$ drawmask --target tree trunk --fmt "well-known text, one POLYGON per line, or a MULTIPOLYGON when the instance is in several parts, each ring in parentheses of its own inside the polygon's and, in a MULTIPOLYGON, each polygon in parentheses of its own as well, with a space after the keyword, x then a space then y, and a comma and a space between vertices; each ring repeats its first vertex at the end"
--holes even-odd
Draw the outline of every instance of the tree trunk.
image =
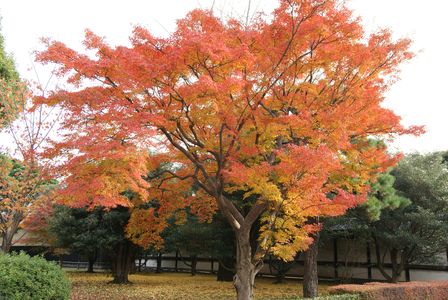
POLYGON ((9 238, 7 233, 5 233, 2 237, 2 241, 1 248, 0 248, 3 253, 9 253, 11 246, 11 240, 9 238))
POLYGON ((197 271, 197 255, 191 255, 191 275, 194 276, 196 275, 197 271))
POLYGON ((19 228, 19 225, 23 219, 23 214, 19 212, 15 212, 12 217, 12 221, 10 225, 6 229, 6 230, 2 232, 2 243, 1 250, 5 253, 9 253, 11 249, 14 235, 16 234, 19 228))
POLYGON ((2 237, 2 242, 1 249, 3 253, 9 253, 11 249, 12 245, 13 238, 15 234, 18 230, 18 222, 14 220, 14 221, 9 228, 5 229, 7 230, 3 232, 2 237))
POLYGON ((94 273, 94 264, 96 261, 96 256, 91 256, 89 257, 88 258, 88 268, 86 272, 89 273, 94 273))
POLYGON ((269 207, 267 202, 253 204, 244 218, 233 203, 220 194, 217 198, 219 207, 222 212, 233 229, 235 234, 236 248, 236 272, 233 283, 237 293, 237 300, 249 300, 253 299, 253 292, 255 276, 263 265, 263 258, 265 254, 259 247, 253 254, 252 251, 250 235, 253 225, 264 211, 269 207))
POLYGON ((308 249, 304 254, 304 268, 303 289, 303 297, 308 298, 313 298, 318 296, 318 280, 317 259, 318 251, 319 233, 317 233, 313 236, 314 242, 310 245, 308 249))
POLYGON ((127 241, 119 243, 116 249, 115 257, 113 257, 112 262, 112 271, 113 279, 112 283, 120 284, 124 284, 129 283, 128 276, 131 270, 132 264, 134 264, 134 247, 131 242, 127 241))
POLYGON ((387 273, 385 268, 384 265, 384 254, 382 257, 381 253, 380 244, 378 240, 374 237, 375 251, 376 257, 376 261, 377 267, 380 272, 383 276, 388 282, 392 282, 392 276, 391 276, 387 273))
POLYGON ((407 262, 406 247, 405 249, 401 251, 393 247, 390 251, 390 255, 392 266, 392 275, 391 282, 396 284, 399 280, 403 271, 406 267, 407 266, 407 262), (398 258, 399 254, 401 255, 400 262, 398 262, 398 258))
POLYGON ((236 273, 234 277, 234 286, 237 292, 237 300, 249 300, 253 299, 253 293, 254 283, 255 277, 259 269, 253 264, 252 259, 252 254, 249 234, 249 230, 237 230, 236 233, 236 273))
POLYGON ((156 269, 156 273, 161 273, 162 271, 162 253, 159 252, 157 255, 157 259, 156 264, 157 262, 156 269))
POLYGON ((446 248, 446 255, 447 265, 448 263, 448 245, 446 248))
POLYGON ((224 258, 223 261, 219 260, 219 265, 217 275, 217 281, 226 281, 228 282, 233 281, 234 273, 229 266, 233 266, 233 258, 224 258))
POLYGON ((286 274, 283 270, 281 270, 277 272, 276 279, 274 283, 277 284, 283 284, 284 282, 284 281, 286 274))

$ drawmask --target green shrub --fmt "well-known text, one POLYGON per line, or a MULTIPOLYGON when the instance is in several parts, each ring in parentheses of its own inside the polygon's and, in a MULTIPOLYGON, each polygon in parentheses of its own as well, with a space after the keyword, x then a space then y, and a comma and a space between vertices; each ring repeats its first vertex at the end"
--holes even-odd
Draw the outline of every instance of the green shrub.
POLYGON ((48 300, 64 300, 70 298, 70 283, 62 270, 53 262, 49 262, 41 257, 31 257, 24 253, 18 254, 0 254, 0 299, 16 300, 14 299, 26 300, 30 299, 35 300, 43 299, 48 300))

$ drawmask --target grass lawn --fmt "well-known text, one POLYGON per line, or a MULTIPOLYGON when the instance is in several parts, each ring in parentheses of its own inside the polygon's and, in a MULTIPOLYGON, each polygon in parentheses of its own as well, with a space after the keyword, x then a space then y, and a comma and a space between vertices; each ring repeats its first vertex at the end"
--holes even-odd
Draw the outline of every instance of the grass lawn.
MULTIPOLYGON (((104 299, 113 300, 131 299, 184 300, 193 300, 199 299, 204 300, 235 299, 235 292, 231 282, 220 282, 216 281, 216 276, 210 275, 200 275, 192 276, 188 274, 180 273, 146 274, 131 275, 130 280, 133 284, 123 285, 107 284, 112 280, 111 276, 104 273, 89 274, 81 272, 68 271, 68 275, 72 283, 72 300, 85 299, 100 300, 104 299)), ((300 282, 295 281, 288 281, 283 284, 273 284, 274 279, 266 278, 256 278, 255 299, 295 299, 302 294, 300 282)), ((320 285, 320 294, 324 295, 328 286, 326 285, 320 285)))

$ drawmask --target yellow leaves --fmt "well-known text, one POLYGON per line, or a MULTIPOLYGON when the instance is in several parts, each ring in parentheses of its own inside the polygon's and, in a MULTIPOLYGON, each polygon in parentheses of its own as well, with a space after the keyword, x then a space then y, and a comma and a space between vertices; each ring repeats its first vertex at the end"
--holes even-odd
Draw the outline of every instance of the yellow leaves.
POLYGON ((281 201, 282 198, 281 193, 278 186, 277 185, 262 178, 258 179, 260 180, 255 179, 246 184, 249 190, 245 192, 244 197, 247 198, 252 195, 258 195, 263 199, 268 199, 273 202, 277 202, 281 201))
POLYGON ((3 155, 0 155, 0 178, 6 178, 10 173, 13 165, 12 160, 3 155))
POLYGON ((159 218, 155 213, 154 207, 147 209, 133 209, 131 212, 131 216, 128 223, 126 227, 126 233, 129 238, 134 242, 142 247, 147 248, 151 246, 160 249, 163 245, 163 240, 160 235, 167 225, 165 218, 159 218))
MULTIPOLYGON (((139 273, 130 275, 129 278, 132 284, 124 285, 107 284, 111 279, 110 275, 101 272, 90 274, 83 272, 69 271, 68 276, 72 284, 72 300, 89 300, 93 299, 104 300, 180 300, 195 300, 199 299, 204 300, 225 300, 235 298, 235 290, 232 282, 216 281, 216 275, 211 275, 197 274, 195 277, 185 273, 163 273, 159 274, 149 273, 139 273)), ((294 299, 300 296, 300 290, 297 281, 287 281, 282 284, 275 284, 273 278, 267 278, 257 277, 255 280, 255 295, 256 299, 294 299)), ((326 294, 327 286, 319 284, 319 290, 322 294, 326 294)))
POLYGON ((18 81, 12 80, 9 81, 2 78, 0 78, 0 129, 9 124, 17 117, 19 113, 25 109, 25 104, 29 96, 29 92, 26 85, 23 83, 18 81))
POLYGON ((312 241, 309 237, 309 234, 313 232, 309 227, 305 226, 306 218, 296 214, 289 214, 278 211, 279 206, 277 206, 277 210, 273 210, 263 215, 261 219, 261 224, 259 241, 261 247, 277 257, 285 261, 293 260, 296 253, 305 250, 312 241))

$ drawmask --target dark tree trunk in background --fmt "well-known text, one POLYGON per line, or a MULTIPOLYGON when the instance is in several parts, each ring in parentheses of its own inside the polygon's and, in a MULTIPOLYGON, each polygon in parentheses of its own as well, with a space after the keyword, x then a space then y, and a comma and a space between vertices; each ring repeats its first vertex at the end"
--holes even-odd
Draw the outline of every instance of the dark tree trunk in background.
POLYGON ((303 290, 303 297, 308 298, 313 298, 318 296, 318 278, 317 261, 318 249, 319 237, 319 233, 316 233, 313 237, 314 241, 307 251, 304 254, 304 267, 303 290))
POLYGON ((392 267, 391 274, 386 270, 384 261, 385 255, 382 255, 380 242, 374 237, 375 247, 376 260, 378 269, 387 281, 391 283, 397 283, 399 280, 403 271, 407 268, 409 256, 408 255, 408 249, 399 250, 395 248, 389 250, 390 259, 392 267))
POLYGON ((274 283, 277 284, 281 284, 285 282, 285 279, 288 271, 292 268, 293 264, 293 262, 286 262, 282 260, 278 259, 273 259, 271 255, 269 261, 269 266, 270 274, 275 276, 276 280, 274 283))
POLYGON ((224 281, 228 282, 233 281, 234 271, 235 270, 232 270, 234 263, 233 258, 224 258, 221 260, 219 260, 219 265, 217 275, 217 281, 224 281))
POLYGON ((191 255, 191 275, 194 276, 197 274, 197 255, 191 255))
POLYGON ((399 250, 393 247, 390 251, 390 255, 392 266, 392 275, 391 282, 393 283, 397 283, 400 279, 402 272, 406 269, 407 263, 407 257, 406 253, 407 253, 406 248, 403 250, 399 250))
POLYGON ((127 241, 123 241, 117 245, 114 258, 112 256, 112 271, 113 279, 112 283, 120 284, 124 284, 129 283, 128 277, 130 273, 133 264, 135 265, 134 258, 135 260, 135 246, 131 242, 127 241))
POLYGON ((157 255, 157 259, 156 263, 157 263, 156 269, 156 273, 161 273, 162 271, 162 253, 159 252, 157 255))
POLYGON ((446 263, 448 266, 448 247, 446 247, 446 263))
POLYGON ((448 247, 446 247, 446 253, 447 265, 448 263, 448 247))
POLYGON ((284 282, 286 275, 286 274, 289 269, 290 268, 283 268, 283 266, 281 266, 277 269, 276 280, 274 283, 279 284, 285 283, 284 282))
POLYGON ((94 265, 96 261, 97 258, 96 255, 94 256, 89 256, 88 259, 88 268, 86 272, 89 273, 94 273, 94 265))

